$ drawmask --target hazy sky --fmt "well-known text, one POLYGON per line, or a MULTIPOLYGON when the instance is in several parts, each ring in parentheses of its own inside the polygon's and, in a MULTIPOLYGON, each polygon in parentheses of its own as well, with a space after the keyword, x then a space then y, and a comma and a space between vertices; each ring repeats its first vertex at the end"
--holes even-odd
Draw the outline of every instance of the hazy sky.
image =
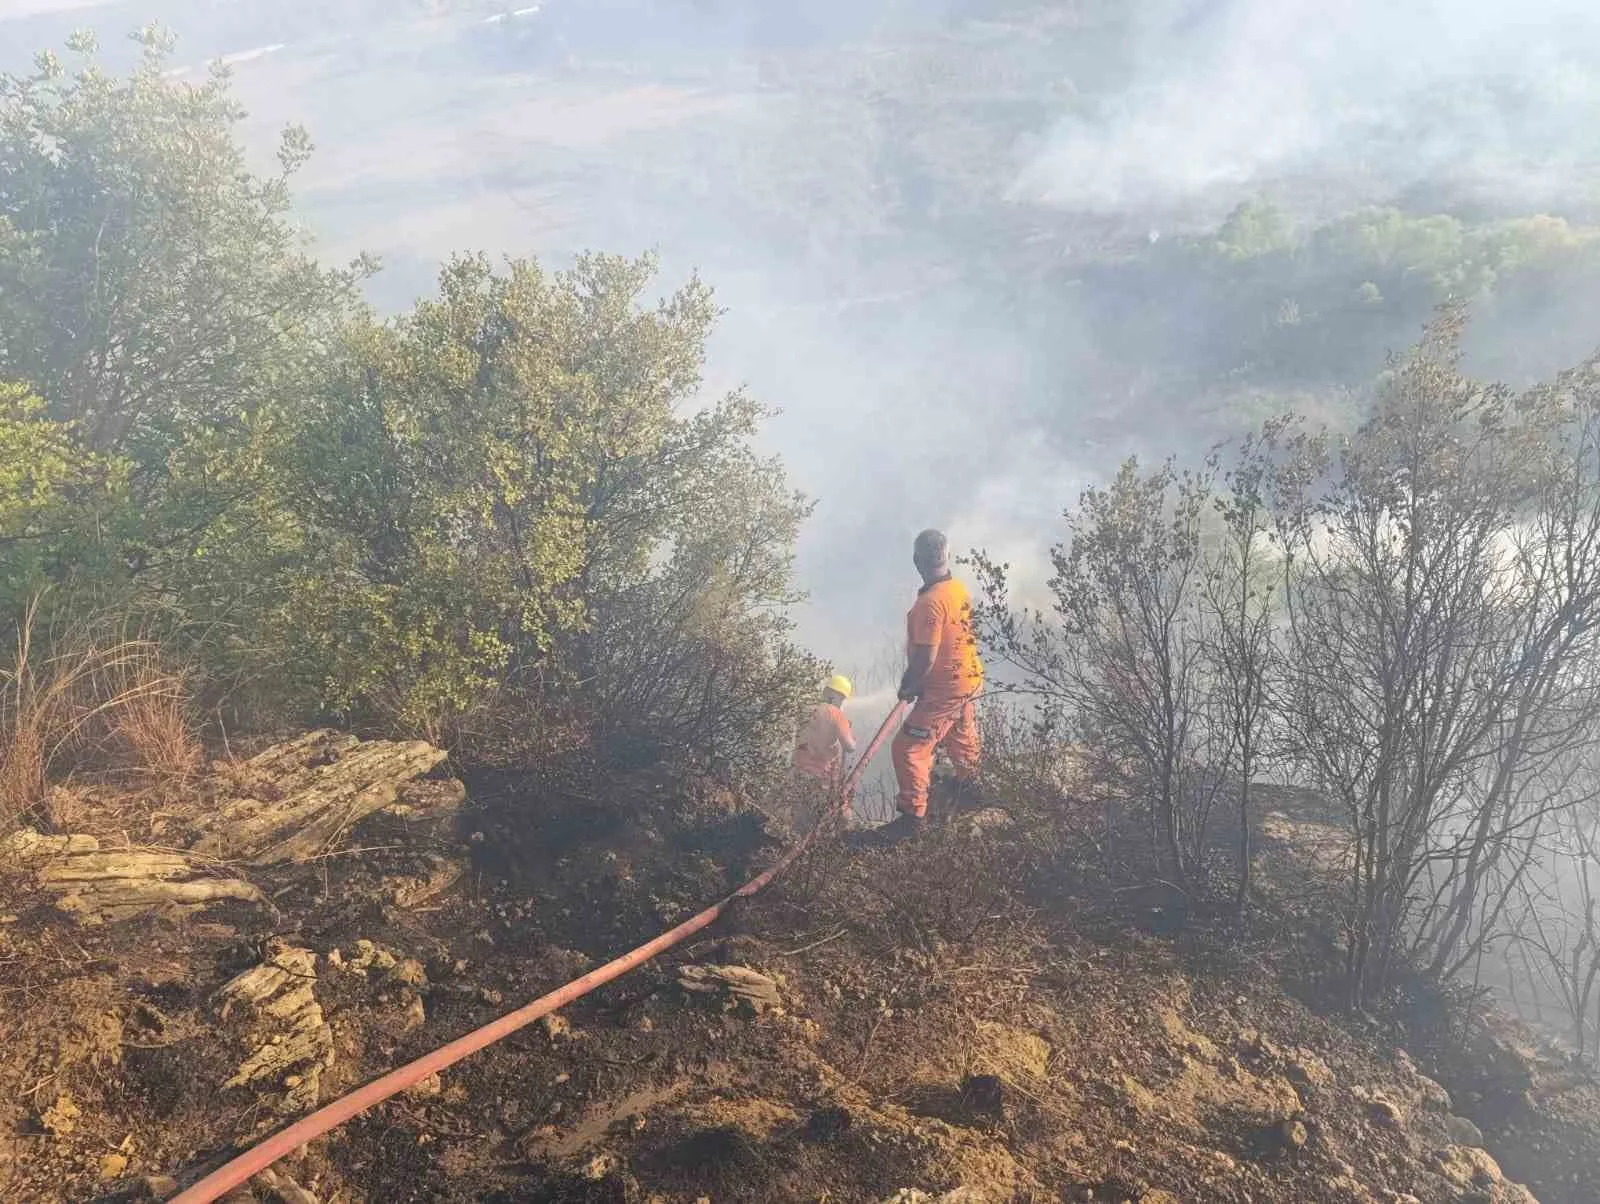
POLYGON ((103 2, 103 0, 0 0, 0 19, 18 18, 31 15, 91 7, 103 2))

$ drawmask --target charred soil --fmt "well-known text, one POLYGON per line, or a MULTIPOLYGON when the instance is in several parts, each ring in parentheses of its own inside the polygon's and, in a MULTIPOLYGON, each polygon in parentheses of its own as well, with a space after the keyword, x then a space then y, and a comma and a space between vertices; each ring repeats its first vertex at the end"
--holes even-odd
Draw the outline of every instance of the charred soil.
MULTIPOLYGON (((951 818, 915 844, 856 854, 830 839, 767 892, 741 905, 712 932, 315 1142, 250 1189, 258 1201, 721 1201, 951 1199, 1297 1202, 1527 1200, 1515 1174, 1549 1204, 1600 1200, 1582 1165, 1597 1131, 1590 1085, 1557 1086, 1533 1049, 1495 1055, 1533 1069, 1498 1124, 1477 1121, 1506 1174, 1458 1122, 1496 1094, 1482 1083, 1449 1093, 1398 1049, 1407 1032, 1323 1009, 1315 987, 1319 954, 1295 917, 1315 903, 1265 892, 1259 921, 1244 924, 1095 886, 1060 819, 1009 812, 951 818)), ((21 1202, 157 1200, 284 1120, 555 987, 722 896, 777 852, 778 840, 732 796, 640 775, 619 782, 595 771, 468 775, 464 792, 420 749, 371 751, 327 735, 290 756, 221 769, 141 832, 97 835, 98 852, 166 848, 187 860, 167 880, 237 880, 252 888, 101 917, 65 908, 42 868, 88 852, 34 845, 0 869, 0 1197, 21 1202), (240 798, 304 806, 321 843, 280 860, 219 830, 217 816, 257 816, 240 798), (338 796, 348 824, 306 801, 341 763, 366 775, 338 796)), ((1264 874, 1300 856, 1265 835, 1264 874)))

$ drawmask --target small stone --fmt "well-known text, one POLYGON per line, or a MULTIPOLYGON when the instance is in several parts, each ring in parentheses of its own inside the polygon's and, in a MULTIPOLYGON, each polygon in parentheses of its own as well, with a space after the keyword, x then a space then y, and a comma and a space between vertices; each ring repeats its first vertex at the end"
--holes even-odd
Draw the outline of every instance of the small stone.
POLYGON ((1453 1109, 1453 1102, 1449 1092, 1440 1084, 1431 1078, 1417 1073, 1414 1080, 1416 1089, 1420 1095, 1425 1109, 1440 1113, 1450 1113, 1453 1109))
POLYGON ((1369 1113, 1376 1122, 1387 1127, 1398 1129, 1404 1127, 1405 1115, 1400 1106, 1380 1093, 1372 1093, 1367 1102, 1369 1113))
POLYGON ((497 990, 486 988, 482 988, 479 993, 481 999, 486 1003, 497 1006, 503 1003, 503 994, 497 990))
POLYGON ((1481 1130, 1469 1119, 1453 1114, 1446 1114, 1443 1119, 1443 1126, 1447 1137, 1452 1145, 1467 1147, 1483 1147, 1485 1143, 1481 1130))
POLYGON ((570 1022, 558 1013, 552 1013, 542 1018, 540 1023, 552 1043, 562 1039, 571 1039, 572 1032, 570 1022))
POLYGON ((1313 1087, 1326 1087, 1334 1081, 1335 1076, 1325 1061, 1314 1054, 1301 1050, 1286 1065, 1286 1074, 1291 1080, 1299 1085, 1313 1087))
POLYGON ((619 1161, 615 1155, 608 1152, 604 1152, 592 1158, 583 1168, 584 1177, 593 1181, 603 1180, 614 1174, 619 1168, 619 1161))
POLYGON ((130 1161, 125 1154, 118 1152, 113 1152, 101 1157, 99 1165, 99 1175, 102 1180, 113 1180, 121 1177, 127 1170, 130 1161))
POLYGON ((69 1094, 61 1093, 51 1107, 45 1110, 40 1119, 41 1125, 49 1132, 58 1137, 63 1137, 74 1131, 77 1119, 82 1115, 80 1110, 69 1094))
POLYGON ((402 1028, 402 1032, 410 1032, 423 1026, 426 1022, 426 1013, 422 999, 418 996, 413 995, 406 1009, 402 1028))
POLYGON ((406 1094, 412 1098, 423 1099, 434 1098, 442 1093, 442 1078, 438 1072, 434 1072, 406 1089, 406 1094))
POLYGON ((1304 1147, 1309 1139, 1309 1135, 1306 1125, 1298 1119, 1294 1119, 1281 1123, 1280 1128, 1280 1133, 1283 1146, 1287 1149, 1298 1150, 1304 1147))

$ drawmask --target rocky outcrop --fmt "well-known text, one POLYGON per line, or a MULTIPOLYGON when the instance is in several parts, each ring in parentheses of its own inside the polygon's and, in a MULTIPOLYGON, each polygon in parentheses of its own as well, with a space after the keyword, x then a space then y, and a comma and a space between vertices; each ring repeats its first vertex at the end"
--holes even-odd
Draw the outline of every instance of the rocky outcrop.
POLYGON ((458 807, 464 795, 458 787, 447 791, 419 790, 414 797, 403 797, 403 788, 444 761, 447 753, 425 742, 363 741, 347 734, 319 731, 267 750, 228 772, 247 795, 229 800, 196 822, 199 834, 190 847, 196 852, 258 866, 309 860, 332 850, 351 828, 377 811, 398 805, 408 819, 441 808, 458 807))
POLYGON ((46 836, 25 828, 0 844, 0 858, 24 867, 41 890, 52 896, 56 907, 88 925, 115 922, 153 913, 175 916, 187 915, 224 899, 264 904, 267 900, 253 884, 223 873, 186 853, 146 848, 102 849, 97 837, 86 835, 46 836))
MULTIPOLYGON (((21 869, 63 911, 89 926, 156 914, 175 919, 227 900, 268 906, 264 894, 240 873, 238 865, 263 866, 308 861, 335 851, 354 826, 382 811, 390 818, 404 843, 420 824, 454 814, 466 797, 460 781, 421 778, 445 759, 445 752, 423 742, 360 741, 355 737, 321 730, 271 748, 243 763, 221 766, 169 829, 179 847, 105 847, 101 839, 89 834, 46 835, 26 828, 0 841, 0 868, 21 869)), ((395 879, 392 889, 396 905, 412 908, 436 897, 460 879, 464 864, 430 853, 420 876, 395 879)))
POLYGON ((226 1021, 238 1015, 245 1019, 244 1039, 248 1053, 224 1087, 255 1089, 273 1112, 282 1115, 308 1110, 319 1102, 321 1077, 334 1063, 334 1040, 314 991, 317 980, 316 957, 312 950, 274 943, 263 961, 233 978, 219 990, 219 1020, 226 1021))

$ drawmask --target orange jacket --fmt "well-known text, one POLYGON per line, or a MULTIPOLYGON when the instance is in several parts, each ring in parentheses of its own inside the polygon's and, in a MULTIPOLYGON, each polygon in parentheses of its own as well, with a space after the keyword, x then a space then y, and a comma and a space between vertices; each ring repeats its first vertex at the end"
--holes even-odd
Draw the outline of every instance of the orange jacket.
POLYGON ((812 777, 823 778, 831 777, 841 762, 841 751, 854 751, 855 744, 849 722, 841 709, 827 702, 816 704, 799 734, 793 762, 795 769, 812 777))
POLYGON ((921 699, 932 701, 971 697, 981 691, 984 673, 974 630, 970 595, 965 585, 949 576, 923 586, 907 617, 907 656, 912 646, 923 645, 933 647, 932 663, 922 683, 921 699))

